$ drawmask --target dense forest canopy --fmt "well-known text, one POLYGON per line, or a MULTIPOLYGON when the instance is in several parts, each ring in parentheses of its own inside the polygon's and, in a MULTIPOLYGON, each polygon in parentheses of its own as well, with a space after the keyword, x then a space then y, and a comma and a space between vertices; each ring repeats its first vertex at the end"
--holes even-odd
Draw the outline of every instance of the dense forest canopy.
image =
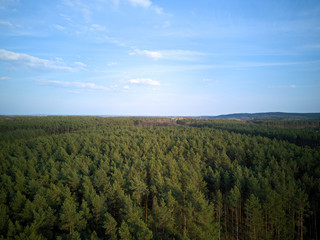
POLYGON ((0 239, 7 239, 282 239, 319 239, 320 159, 320 144, 319 121, 277 120, 258 120, 247 123, 243 121, 196 119, 73 117, 0 117, 0 168, 1 174, 0 189, 0 239))
POLYGON ((241 120, 250 119, 276 119, 280 120, 284 119, 299 120, 320 120, 320 113, 295 113, 275 112, 268 112, 264 113, 239 113, 223 115, 213 116, 207 116, 206 118, 228 119, 243 119, 241 120))

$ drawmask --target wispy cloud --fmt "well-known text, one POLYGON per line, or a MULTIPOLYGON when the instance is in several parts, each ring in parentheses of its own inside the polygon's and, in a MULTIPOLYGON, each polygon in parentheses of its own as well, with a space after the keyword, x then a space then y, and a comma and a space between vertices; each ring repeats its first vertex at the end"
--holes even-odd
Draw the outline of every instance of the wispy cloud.
MULTIPOLYGON (((227 62, 219 64, 186 64, 182 63, 178 65, 176 64, 171 64, 167 63, 162 65, 158 65, 159 72, 164 73, 182 72, 195 71, 203 71, 213 69, 228 69, 232 70, 237 69, 241 69, 262 68, 285 67, 294 67, 298 68, 310 66, 308 67, 316 67, 316 69, 319 69, 320 61, 302 61, 300 62, 227 62)), ((140 71, 144 71, 142 67, 140 71)))
POLYGON ((53 24, 53 27, 60 31, 64 31, 66 28, 62 26, 57 24, 53 24))
POLYGON ((212 82, 214 80, 207 78, 201 80, 204 82, 212 82))
POLYGON ((112 67, 110 66, 114 66, 118 64, 117 62, 111 62, 107 63, 107 66, 112 67))
POLYGON ((169 50, 155 51, 145 50, 135 49, 134 51, 129 53, 129 55, 143 55, 151 58, 155 60, 163 59, 170 60, 191 61, 195 60, 200 56, 204 56, 205 54, 201 52, 196 51, 182 50, 169 50))
POLYGON ((152 8, 156 13, 160 15, 161 14, 163 13, 163 8, 153 5, 152 8))
POLYGON ((274 86, 273 84, 273 86, 269 86, 268 88, 277 89, 292 89, 297 88, 297 86, 293 84, 289 85, 278 85, 274 86))
POLYGON ((268 67, 285 66, 302 65, 319 63, 319 61, 304 61, 300 62, 241 62, 234 64, 234 66, 231 65, 230 67, 239 68, 243 68, 260 67, 268 67))
POLYGON ((98 24, 91 24, 90 29, 91 31, 96 32, 105 32, 107 31, 106 27, 98 24))
POLYGON ((7 21, 0 20, 0 25, 8 26, 9 27, 13 27, 14 26, 11 22, 7 21))
POLYGON ((10 78, 6 76, 4 76, 0 77, 1 82, 3 80, 10 80, 10 78))
POLYGON ((163 8, 159 7, 160 6, 155 5, 149 0, 128 0, 131 5, 135 7, 142 7, 146 9, 148 9, 148 8, 153 10, 158 14, 162 14, 163 12, 163 8))
POLYGON ((195 70, 214 69, 228 69, 247 68, 252 68, 267 67, 271 67, 290 66, 298 66, 316 64, 320 64, 320 62, 318 61, 303 61, 299 62, 241 62, 229 63, 218 65, 199 65, 189 66, 190 69, 195 70))
POLYGON ((76 62, 75 67, 70 67, 65 65, 61 60, 57 61, 53 61, 36 57, 23 53, 18 53, 1 49, 0 50, 0 60, 5 61, 11 63, 15 63, 15 65, 19 64, 25 67, 42 70, 58 70, 75 71, 81 69, 83 69, 83 63, 80 67, 78 62, 77 64, 76 62))
POLYGON ((201 80, 203 81, 201 82, 210 83, 218 83, 221 81, 209 78, 205 78, 201 80))
POLYGON ((0 3, 0 9, 7 9, 15 5, 18 5, 20 1, 21 0, 1 0, 0 3))
POLYGON ((146 8, 150 7, 152 4, 153 3, 149 0, 127 0, 134 6, 140 6, 146 8))
POLYGON ((73 20, 72 20, 71 16, 64 14, 60 14, 60 15, 68 24, 72 25, 73 24, 73 20))
POLYGON ((42 84, 47 85, 55 87, 70 88, 74 90, 99 90, 106 91, 110 90, 110 89, 104 86, 98 85, 94 83, 88 82, 70 82, 66 81, 50 80, 43 80, 39 82, 42 84))
POLYGON ((82 36, 87 39, 93 40, 96 43, 111 43, 116 45, 122 47, 126 46, 126 44, 110 35, 110 33, 107 28, 104 24, 99 24, 95 23, 89 24, 80 24, 72 20, 70 16, 61 14, 60 15, 66 22, 66 26, 62 26, 57 24, 55 24, 52 26, 61 31, 63 31, 69 35, 72 35, 77 37, 82 36))
POLYGON ((77 69, 86 70, 87 70, 86 66, 87 68, 87 65, 81 62, 75 62, 74 65, 75 65, 77 69))
POLYGON ((171 22, 169 21, 165 21, 162 25, 157 25, 153 27, 156 29, 165 29, 171 26, 171 22))
POLYGON ((164 50, 166 51, 161 51, 161 53, 163 56, 163 58, 171 60, 177 60, 192 61, 197 59, 198 57, 206 55, 207 54, 198 51, 182 50, 164 50))
POLYGON ((161 52, 153 51, 144 50, 141 52, 147 56, 153 58, 154 60, 158 60, 158 59, 163 57, 162 53, 161 52))
POLYGON ((105 35, 100 38, 99 39, 103 42, 107 42, 111 43, 120 47, 125 47, 126 45, 126 43, 113 37, 112 37, 105 35))
POLYGON ((155 60, 157 60, 163 57, 161 53, 162 52, 155 51, 143 50, 135 49, 134 51, 129 53, 129 55, 144 55, 151 58, 155 60))
POLYGON ((157 86, 161 85, 159 84, 161 83, 157 81, 150 78, 135 78, 137 79, 132 79, 128 81, 132 84, 146 85, 157 86))
POLYGON ((85 21, 89 22, 91 19, 91 15, 92 13, 88 6, 86 5, 82 2, 78 0, 76 1, 68 0, 64 0, 62 1, 64 5, 68 6, 74 10, 78 12, 82 15, 85 20, 85 21))
POLYGON ((309 44, 311 45, 307 45, 303 46, 304 49, 315 50, 320 50, 320 44, 309 44))

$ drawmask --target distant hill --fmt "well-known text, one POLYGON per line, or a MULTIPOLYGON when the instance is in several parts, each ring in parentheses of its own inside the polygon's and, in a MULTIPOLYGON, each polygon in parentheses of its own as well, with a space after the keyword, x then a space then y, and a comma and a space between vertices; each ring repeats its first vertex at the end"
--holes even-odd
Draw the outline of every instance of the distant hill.
POLYGON ((265 113, 239 113, 223 115, 215 116, 202 116, 202 118, 226 119, 238 119, 242 120, 261 119, 283 119, 304 120, 320 120, 320 113, 294 113, 274 112, 269 112, 265 113))

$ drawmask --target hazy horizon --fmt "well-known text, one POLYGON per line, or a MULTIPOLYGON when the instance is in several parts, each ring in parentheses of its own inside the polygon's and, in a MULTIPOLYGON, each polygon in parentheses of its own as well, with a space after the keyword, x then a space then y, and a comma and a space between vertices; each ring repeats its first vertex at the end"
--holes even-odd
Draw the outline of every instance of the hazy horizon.
POLYGON ((117 0, 94 0, 89 2, 81 0, 28 1, 14 0, 2 0, 0 6, 0 115, 71 115, 110 116, 215 116, 224 114, 274 112, 299 113, 320 113, 320 2, 316 0, 298 1, 240 1, 230 0, 219 2, 208 0, 195 1, 117 0))
POLYGON ((198 118, 214 117, 227 116, 238 115, 245 114, 243 115, 250 114, 254 115, 257 114, 285 114, 283 115, 290 114, 296 115, 303 114, 320 114, 320 112, 298 112, 294 113, 290 112, 266 112, 246 113, 240 113, 234 112, 236 113, 229 113, 214 115, 113 115, 93 114, 90 115, 86 114, 20 114, 22 115, 16 114, 0 114, 0 116, 4 117, 8 116, 9 117, 39 117, 47 117, 45 116, 52 117, 58 116, 65 117, 149 117, 151 118, 156 117, 154 118, 161 117, 168 118, 173 117, 198 118))

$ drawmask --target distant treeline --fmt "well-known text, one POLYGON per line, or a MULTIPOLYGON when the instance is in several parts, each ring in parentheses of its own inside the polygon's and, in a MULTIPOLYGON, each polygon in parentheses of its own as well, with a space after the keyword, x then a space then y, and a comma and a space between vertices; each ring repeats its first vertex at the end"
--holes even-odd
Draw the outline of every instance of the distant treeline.
POLYGON ((269 126, 273 126, 285 128, 305 129, 309 129, 320 130, 320 120, 296 120, 282 119, 280 120, 269 119, 265 120, 256 120, 248 121, 249 123, 251 122, 257 124, 269 126))
POLYGON ((224 130, 231 132, 256 136, 262 136, 267 137, 273 139, 282 140, 302 146, 306 146, 315 147, 320 146, 320 130, 319 132, 320 121, 314 120, 257 120, 246 122, 235 120, 204 119, 185 119, 177 121, 179 124, 191 126, 196 127, 207 127, 224 130))
POLYGON ((274 112, 269 112, 265 113, 240 113, 223 115, 215 116, 208 116, 204 118, 228 119, 243 119, 241 120, 250 119, 256 119, 254 120, 261 119, 275 119, 280 120, 284 119, 299 120, 320 120, 320 113, 294 113, 274 112))
POLYGON ((320 162, 319 131, 312 128, 307 129, 286 128, 281 121, 277 122, 260 121, 252 123, 237 121, 191 119, 149 118, 58 117, 0 117, 0 239, 189 239, 300 239, 319 239, 320 229, 319 225, 320 217, 319 201, 320 197, 320 162))

